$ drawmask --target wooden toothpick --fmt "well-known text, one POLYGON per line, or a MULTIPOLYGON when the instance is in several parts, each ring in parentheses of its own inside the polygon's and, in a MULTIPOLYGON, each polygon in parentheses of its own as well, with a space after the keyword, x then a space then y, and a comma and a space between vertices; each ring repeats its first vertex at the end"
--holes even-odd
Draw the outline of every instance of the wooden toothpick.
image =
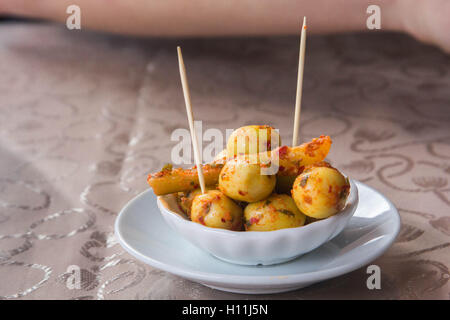
POLYGON ((178 46, 177 48, 179 65, 180 75, 183 91, 185 102, 191 137, 194 153, 195 162, 197 167, 197 171, 202 194, 206 193, 205 192, 205 182, 202 167, 202 161, 200 155, 197 138, 194 126, 193 114, 192 109, 191 101, 185 67, 180 47, 178 46))
POLYGON ((302 92, 303 79, 304 67, 305 53, 306 31, 307 28, 306 23, 306 16, 303 20, 303 25, 301 33, 300 49, 299 56, 298 73, 297 86, 295 107, 294 124, 293 134, 292 147, 298 146, 298 137, 300 121, 301 106, 302 92))

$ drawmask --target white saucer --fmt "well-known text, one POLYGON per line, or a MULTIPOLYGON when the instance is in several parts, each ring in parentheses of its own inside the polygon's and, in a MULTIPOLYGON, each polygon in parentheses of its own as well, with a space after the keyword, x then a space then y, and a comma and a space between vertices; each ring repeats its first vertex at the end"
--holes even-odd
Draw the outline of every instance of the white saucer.
POLYGON ((129 202, 121 211, 116 219, 115 228, 116 237, 125 250, 138 259, 154 267, 213 288, 231 292, 252 294, 275 293, 294 290, 347 273, 366 265, 381 255, 394 241, 400 229, 400 218, 396 209, 390 201, 377 191, 360 182, 356 182, 359 193, 359 203, 355 213, 347 226, 338 236, 311 252, 289 262, 268 266, 244 266, 224 262, 199 249, 182 238, 165 223, 157 206, 156 197, 151 190, 146 191, 129 202))

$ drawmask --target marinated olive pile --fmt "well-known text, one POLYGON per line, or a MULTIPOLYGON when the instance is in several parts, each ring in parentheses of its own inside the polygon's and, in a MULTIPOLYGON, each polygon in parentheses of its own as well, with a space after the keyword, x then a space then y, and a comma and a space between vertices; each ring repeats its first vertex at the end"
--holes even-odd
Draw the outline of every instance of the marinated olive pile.
MULTIPOLYGON (((227 142, 227 148, 218 155, 213 163, 204 166, 203 171, 207 182, 212 182, 203 195, 198 186, 177 193, 180 207, 192 221, 209 227, 226 229, 236 231, 270 231, 288 228, 295 228, 337 214, 345 207, 350 188, 349 180, 324 160, 331 144, 331 138, 322 136, 297 147, 278 147, 282 140, 276 130, 268 126, 247 126, 234 130, 227 142), (266 155, 278 155, 279 166, 274 174, 262 170, 271 164, 262 160, 266 155)), ((195 172, 191 171, 162 171, 154 175, 149 183, 153 183, 154 189, 171 190, 182 190, 168 183, 179 180, 182 186, 196 185, 195 172)))

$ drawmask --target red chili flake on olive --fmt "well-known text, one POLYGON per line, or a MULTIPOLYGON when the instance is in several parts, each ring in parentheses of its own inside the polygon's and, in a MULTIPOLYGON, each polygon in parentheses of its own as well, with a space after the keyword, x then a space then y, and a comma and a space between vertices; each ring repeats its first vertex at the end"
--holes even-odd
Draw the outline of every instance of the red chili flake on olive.
POLYGON ((258 217, 251 217, 249 221, 248 220, 249 225, 251 225, 259 222, 260 218, 258 217))
POLYGON ((304 196, 304 201, 309 204, 312 204, 312 198, 311 197, 307 195, 308 196, 304 196))
POLYGON ((282 146, 279 150, 279 155, 280 159, 284 159, 288 151, 288 147, 286 146, 282 146))

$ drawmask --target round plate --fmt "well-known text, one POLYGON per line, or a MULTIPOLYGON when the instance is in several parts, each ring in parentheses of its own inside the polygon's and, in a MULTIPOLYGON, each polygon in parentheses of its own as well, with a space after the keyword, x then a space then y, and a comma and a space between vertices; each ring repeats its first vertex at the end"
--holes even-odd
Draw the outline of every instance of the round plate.
POLYGON ((125 250, 138 259, 154 267, 213 288, 231 292, 253 294, 274 293, 294 290, 347 273, 366 265, 381 255, 394 241, 400 229, 400 218, 396 209, 388 199, 375 190, 360 182, 356 182, 359 193, 359 203, 356 211, 347 226, 338 236, 311 252, 285 263, 267 266, 244 266, 224 262, 201 250, 182 238, 165 223, 157 207, 156 197, 151 190, 146 191, 129 202, 121 211, 116 219, 115 228, 116 237, 125 250))

